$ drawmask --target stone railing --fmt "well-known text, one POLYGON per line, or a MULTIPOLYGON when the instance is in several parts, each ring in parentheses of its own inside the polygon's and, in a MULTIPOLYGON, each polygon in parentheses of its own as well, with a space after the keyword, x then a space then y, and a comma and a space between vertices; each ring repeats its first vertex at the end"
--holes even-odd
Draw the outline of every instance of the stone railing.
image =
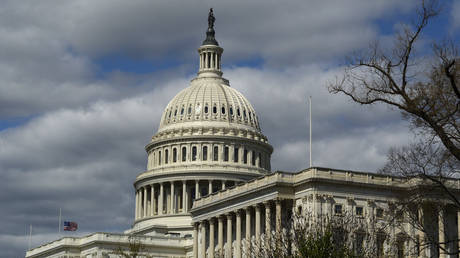
MULTIPOLYGON (((47 251, 52 250, 56 248, 67 247, 71 246, 76 248, 96 242, 104 242, 114 244, 125 244, 129 242, 130 235, 123 234, 109 233, 96 232, 96 233, 81 237, 64 237, 60 239, 47 243, 27 251, 26 257, 29 257, 47 250, 47 251)), ((173 235, 167 236, 153 236, 137 235, 134 236, 136 240, 145 245, 155 245, 168 246, 175 247, 179 245, 182 246, 185 244, 189 244, 190 239, 185 238, 173 235)))

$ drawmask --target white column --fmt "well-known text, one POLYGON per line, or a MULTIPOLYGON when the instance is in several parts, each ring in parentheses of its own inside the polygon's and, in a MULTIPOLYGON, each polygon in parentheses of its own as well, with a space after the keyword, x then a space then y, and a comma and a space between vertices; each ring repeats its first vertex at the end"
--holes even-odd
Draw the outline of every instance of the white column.
POLYGON ((249 245, 251 240, 251 212, 250 207, 246 207, 245 211, 246 215, 246 229, 245 236, 247 244, 249 245))
POLYGON ((225 185, 226 181, 224 180, 222 180, 222 188, 220 189, 225 190, 226 186, 225 185))
POLYGON ((212 192, 212 180, 209 180, 208 183, 208 194, 209 196, 212 192))
POLYGON ((227 214, 227 257, 232 257, 232 241, 233 243, 232 234, 232 216, 231 214, 227 214))
POLYGON ((256 240, 258 243, 256 244, 259 244, 261 231, 261 214, 260 207, 261 206, 257 205, 255 207, 255 234, 256 240))
POLYGON ((175 198, 176 200, 175 196, 174 181, 173 181, 170 183, 171 187, 171 191, 170 196, 171 194, 170 201, 170 213, 173 214, 175 213, 175 198))
POLYGON ((182 204, 183 210, 182 208, 183 213, 186 213, 187 211, 187 195, 186 186, 186 182, 184 179, 182 186, 182 204))
POLYGON ((235 255, 237 258, 241 258, 241 221, 241 211, 238 210, 236 213, 236 246, 235 255))
POLYGON ((153 216, 154 214, 154 185, 152 185, 154 184, 150 185, 151 190, 150 207, 149 213, 151 213, 148 215, 153 216))
POLYGON ((440 210, 438 214, 438 230, 439 238, 438 236, 439 242, 439 257, 442 258, 446 257, 445 252, 446 248, 445 239, 445 233, 444 220, 446 212, 446 211, 442 205, 441 203, 441 207, 440 210))
POLYGON ((164 186, 162 181, 160 184, 160 187, 159 199, 158 208, 158 214, 161 215, 163 214, 164 195, 164 186))
POLYGON ((147 198, 148 200, 147 196, 148 198, 147 193, 147 187, 144 187, 143 202, 144 202, 143 211, 143 217, 146 217, 147 215, 147 198))
POLYGON ((194 223, 193 229, 194 227, 193 236, 193 256, 194 258, 198 258, 198 223, 194 223))
POLYGON ((265 202, 265 229, 266 239, 269 239, 271 236, 271 211, 270 204, 269 202, 265 202))
POLYGON ((282 217, 281 212, 281 201, 282 200, 278 199, 276 201, 276 234, 280 234, 281 232, 281 221, 282 217))
POLYGON ((224 247, 223 240, 223 218, 224 217, 220 216, 218 218, 218 248, 219 256, 222 257, 223 257, 223 245, 224 247))
POLYGON ((135 197, 135 219, 138 219, 138 208, 139 196, 138 196, 139 194, 136 188, 135 197))
POLYGON ((195 183, 195 199, 197 199, 201 197, 199 186, 199 180, 196 180, 195 183))
POLYGON ((214 58, 214 54, 213 53, 209 53, 211 54, 211 68, 214 68, 214 63, 215 65, 214 58))
POLYGON ((460 210, 458 211, 457 212, 457 236, 458 242, 457 240, 458 246, 458 251, 460 251, 460 210))
POLYGON ((200 251, 201 249, 200 256, 201 257, 206 257, 206 228, 205 221, 201 221, 203 222, 200 222, 201 232, 201 246, 200 251))
POLYGON ((155 186, 156 185, 152 184, 152 197, 153 195, 152 200, 153 200, 152 211, 152 215, 156 215, 158 213, 156 213, 158 205, 158 203, 157 205, 158 200, 155 195, 155 186))
POLYGON ((214 250, 215 246, 214 239, 215 226, 214 225, 215 221, 213 217, 212 219, 209 220, 209 256, 210 258, 214 258, 214 250))

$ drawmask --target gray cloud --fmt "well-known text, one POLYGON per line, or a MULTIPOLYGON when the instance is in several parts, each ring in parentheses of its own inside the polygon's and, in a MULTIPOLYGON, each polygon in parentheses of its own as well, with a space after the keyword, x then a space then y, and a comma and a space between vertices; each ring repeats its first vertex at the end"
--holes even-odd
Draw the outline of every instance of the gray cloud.
POLYGON ((41 1, 39 6, 31 1, 5 1, 0 12, 0 118, 33 116, 26 124, 0 131, 0 218, 0 257, 22 256, 28 241, 25 236, 29 224, 34 224, 33 246, 57 238, 57 209, 62 208, 65 219, 78 221, 80 228, 79 235, 96 231, 121 231, 131 226, 133 215, 133 179, 146 167, 145 145, 156 131, 161 114, 168 101, 188 83, 197 65, 196 49, 203 39, 206 26, 207 7, 215 7, 217 38, 224 48, 225 77, 252 102, 259 116, 262 128, 275 149, 272 159, 273 169, 296 171, 308 167, 307 138, 307 96, 313 95, 314 165, 346 169, 374 171, 383 165, 388 147, 406 143, 411 136, 399 113, 378 105, 368 109, 355 105, 342 96, 330 95, 324 85, 341 74, 341 68, 331 64, 347 53, 366 45, 368 40, 382 37, 372 22, 391 13, 405 13, 414 3, 397 1, 302 1, 286 3, 233 1, 224 3, 168 1, 88 1, 73 2, 41 1), (125 55, 136 60, 152 61, 152 72, 140 75, 116 70, 100 76, 99 58, 117 54, 125 55), (239 67, 234 65, 255 57, 264 61, 260 68, 239 67))

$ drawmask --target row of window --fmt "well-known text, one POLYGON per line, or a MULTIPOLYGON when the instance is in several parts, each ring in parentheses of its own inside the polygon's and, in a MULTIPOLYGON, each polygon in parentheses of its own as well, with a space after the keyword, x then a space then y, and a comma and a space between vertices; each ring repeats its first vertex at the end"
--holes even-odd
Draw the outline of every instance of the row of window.
MULTIPOLYGON (((246 121, 253 122, 257 125, 256 115, 249 111, 247 113, 246 109, 240 110, 240 108, 236 108, 236 113, 232 106, 228 110, 231 117, 235 117, 242 118, 246 121)), ((173 108, 165 112, 165 121, 169 121, 170 117, 176 118, 179 112, 182 117, 185 113, 185 106, 182 106, 180 110, 176 105, 173 113, 173 108), (167 119, 166 117, 167 114, 167 119)), ((212 107, 212 112, 210 109, 207 102, 204 108, 204 114, 210 114, 211 111, 213 115, 217 115, 219 113, 219 109, 215 103, 212 107)), ((201 114, 201 107, 199 103, 197 103, 195 109, 195 114, 201 114)), ((224 104, 220 109, 220 114, 225 115, 226 113, 226 107, 224 104)), ((191 104, 187 109, 187 115, 191 116, 193 110, 191 104)))
MULTIPOLYGON (((248 164, 262 168, 264 163, 264 155, 260 152, 253 151, 244 148, 242 152, 242 157, 240 157, 240 147, 233 147, 233 157, 231 161, 235 163, 241 162, 244 164, 248 164)), ((172 155, 169 149, 165 149, 163 152, 161 150, 157 152, 157 157, 155 157, 155 151, 153 157, 153 163, 160 165, 165 164, 169 164, 169 162, 176 163, 179 159, 183 162, 187 161, 187 147, 183 146, 180 150, 181 150, 180 157, 178 152, 180 148, 176 147, 172 147, 172 155)), ((208 161, 208 158, 213 161, 217 161, 221 160, 225 162, 230 162, 230 150, 229 146, 213 146, 211 158, 209 154, 208 146, 202 146, 202 149, 200 157, 202 161, 208 161), (221 153, 221 157, 219 157, 219 153, 221 153)), ((197 146, 192 146, 191 151, 191 161, 198 161, 198 151, 197 146)))
MULTIPOLYGON (((337 215, 342 215, 343 213, 343 205, 341 204, 338 204, 334 205, 334 214, 337 215)), ((355 209, 355 215, 358 216, 364 216, 364 210, 362 206, 356 206, 355 209)), ((382 208, 377 208, 376 211, 376 217, 379 218, 383 218, 384 214, 384 212, 382 208)))

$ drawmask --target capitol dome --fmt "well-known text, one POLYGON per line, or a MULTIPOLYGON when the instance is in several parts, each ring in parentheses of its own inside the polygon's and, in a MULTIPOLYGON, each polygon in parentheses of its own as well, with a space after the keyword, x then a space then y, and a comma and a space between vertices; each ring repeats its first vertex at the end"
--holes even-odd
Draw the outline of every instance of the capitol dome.
POLYGON ((211 10, 209 18, 209 25, 204 42, 198 49, 200 62, 197 76, 169 102, 162 115, 158 130, 145 147, 147 154, 147 169, 136 177, 134 185, 136 192, 136 203, 135 218, 133 230, 142 234, 172 233, 184 235, 192 232, 190 211, 196 199, 262 176, 271 171, 270 159, 273 148, 261 131, 255 110, 248 100, 239 92, 231 87, 229 81, 222 77, 221 58, 223 51, 215 39, 214 20, 211 10))

